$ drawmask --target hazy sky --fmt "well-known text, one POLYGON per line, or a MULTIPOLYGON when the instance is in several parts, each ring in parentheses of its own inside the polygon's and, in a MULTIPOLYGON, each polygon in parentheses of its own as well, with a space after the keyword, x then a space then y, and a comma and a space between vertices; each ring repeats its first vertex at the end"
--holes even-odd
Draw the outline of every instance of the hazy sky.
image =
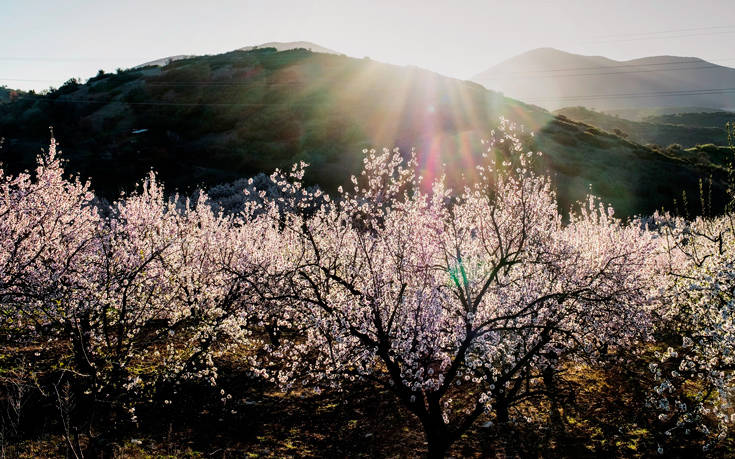
POLYGON ((410 64, 465 79, 500 61, 533 48, 553 47, 576 53, 602 55, 619 60, 655 55, 697 56, 716 63, 735 67, 735 7, 734 0, 669 0, 649 1, 607 0, 497 1, 371 0, 356 1, 221 0, 196 1, 176 0, 65 1, 1 0, 0 5, 0 85, 26 89, 43 89, 72 77, 89 78, 100 68, 109 71, 176 54, 212 54, 270 41, 311 41, 351 56, 362 57, 398 64, 410 64))

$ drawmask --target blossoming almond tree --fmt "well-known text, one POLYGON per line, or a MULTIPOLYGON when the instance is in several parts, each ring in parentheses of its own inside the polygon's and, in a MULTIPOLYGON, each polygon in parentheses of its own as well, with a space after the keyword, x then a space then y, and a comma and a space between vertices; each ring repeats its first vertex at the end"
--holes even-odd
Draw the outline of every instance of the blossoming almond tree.
POLYGON ((311 216, 291 213, 283 224, 291 247, 280 249, 299 254, 293 268, 291 301, 283 303, 286 315, 307 330, 283 346, 292 363, 279 377, 290 385, 297 376, 318 386, 339 387, 345 379, 362 378, 391 391, 422 423, 431 456, 442 456, 453 442, 484 413, 493 413, 499 421, 507 420, 509 408, 522 399, 543 393, 537 389, 546 369, 553 368, 562 353, 570 357, 593 354, 600 345, 625 343, 639 336, 649 325, 645 303, 652 278, 649 254, 656 248, 649 235, 633 226, 623 225, 593 201, 564 225, 548 180, 529 171, 529 157, 512 134, 512 126, 504 124, 497 138, 489 145, 491 154, 499 143, 511 143, 514 156, 500 165, 491 161, 479 169, 481 181, 455 194, 446 188, 441 177, 432 182, 431 192, 424 192, 414 159, 405 164, 398 152, 369 153, 361 179, 353 178, 354 191, 341 193, 336 203, 324 205, 311 216))
MULTIPOLYGON (((101 225, 98 236, 99 246, 92 263, 93 273, 84 292, 91 312, 89 330, 93 355, 112 367, 107 374, 125 376, 127 390, 133 390, 145 382, 144 377, 167 377, 194 372, 213 379, 216 375, 208 351, 218 333, 227 329, 235 338, 241 334, 240 327, 230 322, 237 320, 234 303, 242 296, 238 283, 230 282, 222 263, 233 256, 227 253, 225 239, 229 233, 229 220, 213 213, 205 204, 185 202, 182 206, 176 199, 167 199, 152 174, 143 184, 142 191, 124 198, 116 203, 109 218, 101 225), (151 358, 158 361, 153 366, 147 361, 151 358)), ((119 381, 111 385, 119 388, 119 381)))
POLYGON ((75 180, 66 180, 56 150, 56 142, 52 139, 48 153, 39 157, 35 176, 23 173, 15 177, 7 176, 0 170, 0 277, 0 303, 3 325, 18 337, 50 332, 72 336, 76 333, 75 323, 81 306, 77 295, 84 288, 83 281, 87 274, 89 254, 94 250, 96 229, 101 219, 92 203, 93 197, 88 184, 75 180))
MULTIPOLYGON (((477 170, 479 181, 453 192, 440 177, 424 181, 413 156, 406 162, 398 152, 369 153, 351 192, 338 191, 338 200, 302 185, 304 163, 269 178, 279 192, 271 196, 251 183, 237 215, 212 210, 206 194, 198 193, 195 200, 168 198, 152 173, 138 192, 122 197, 103 213, 97 209, 88 185, 65 179, 54 142, 33 176, 0 177, 0 323, 12 339, 23 337, 44 343, 43 352, 50 353, 61 344, 72 356, 69 372, 81 399, 88 400, 87 421, 99 401, 129 410, 163 380, 194 377, 217 381, 216 355, 243 343, 254 357, 245 363, 253 372, 287 387, 297 384, 343 389, 345 380, 361 379, 388 390, 422 423, 431 456, 440 456, 481 417, 505 423, 520 402, 553 396, 554 380, 563 363, 583 359, 593 366, 610 348, 650 337, 653 294, 661 284, 659 234, 615 219, 611 211, 592 198, 564 221, 548 179, 531 171, 534 153, 524 153, 511 125, 505 122, 490 143, 486 160, 477 170)), ((709 364, 706 345, 696 363, 709 364)), ((719 265, 728 261, 717 259, 712 269, 720 276, 719 265)), ((701 329, 710 332, 716 328, 705 320, 701 329)), ((699 347, 714 342, 709 338, 697 341, 699 347)), ((715 317, 713 310, 699 318, 715 317)))
MULTIPOLYGON (((733 385, 735 381, 735 304, 733 296, 735 291, 735 218, 732 207, 735 202, 735 172, 731 159, 728 167, 730 175, 729 192, 732 200, 723 215, 708 218, 698 217, 690 220, 665 214, 654 214, 649 221, 661 235, 668 258, 668 275, 665 279, 666 294, 664 303, 658 310, 656 333, 670 344, 665 351, 655 353, 655 360, 648 364, 656 384, 647 403, 658 412, 659 419, 666 427, 665 436, 690 438, 697 436, 704 439, 705 450, 724 438, 735 419, 733 407, 733 385)), ((729 123, 725 125, 731 150, 735 154, 735 125, 729 123)), ((702 192, 702 210, 707 211, 706 198, 702 192)), ((664 452, 663 446, 659 446, 659 451, 664 452)))
POLYGON ((735 290, 735 224, 729 212, 722 216, 707 219, 699 217, 691 221, 664 215, 655 215, 655 219, 667 241, 670 260, 670 274, 667 285, 668 303, 658 311, 663 315, 658 323, 659 332, 671 344, 665 351, 655 353, 656 360, 648 365, 656 383, 649 402, 659 414, 659 418, 667 427, 666 434, 692 437, 696 435, 705 439, 705 449, 724 438, 735 417, 732 406, 735 363, 735 326, 733 294, 735 290))
MULTIPOLYGON (((253 282, 233 273, 232 264, 246 265, 253 250, 231 243, 234 219, 211 211, 203 194, 196 203, 168 199, 152 174, 143 184, 141 192, 120 198, 105 218, 95 209, 87 184, 66 180, 53 141, 48 155, 40 159, 35 179, 26 174, 3 179, 0 207, 0 243, 3 249, 0 258, 0 305, 4 327, 17 339, 23 335, 43 344, 43 353, 64 353, 54 342, 69 349, 72 358, 68 376, 73 380, 78 399, 88 406, 80 411, 89 429, 97 401, 133 410, 133 403, 159 380, 183 377, 205 377, 214 382, 217 373, 212 358, 214 353, 244 340, 253 282)), ((240 225, 248 229, 247 216, 243 215, 240 225)))

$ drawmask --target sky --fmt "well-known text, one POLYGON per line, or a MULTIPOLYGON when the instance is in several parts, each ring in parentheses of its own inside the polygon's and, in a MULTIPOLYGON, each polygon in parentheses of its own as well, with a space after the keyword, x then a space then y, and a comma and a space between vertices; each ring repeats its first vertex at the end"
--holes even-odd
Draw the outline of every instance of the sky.
POLYGON ((66 1, 2 0, 0 4, 0 85, 21 89, 44 89, 74 77, 85 80, 101 69, 108 71, 131 67, 154 59, 181 54, 215 54, 272 41, 310 41, 348 55, 402 65, 413 65, 465 80, 491 66, 532 48, 551 47, 578 54, 599 55, 621 60, 657 55, 692 56, 735 68, 735 52, 730 45, 735 39, 735 3, 731 0, 686 1, 682 0, 554 0, 550 1, 508 0, 503 1, 485 0, 447 1, 425 0, 360 1, 342 0, 224 0, 192 1, 182 0, 66 1))

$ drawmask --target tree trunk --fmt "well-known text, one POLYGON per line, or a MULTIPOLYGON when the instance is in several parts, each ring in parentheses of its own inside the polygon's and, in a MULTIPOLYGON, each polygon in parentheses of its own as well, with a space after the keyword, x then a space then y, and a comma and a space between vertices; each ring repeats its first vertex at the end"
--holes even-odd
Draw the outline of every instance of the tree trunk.
POLYGON ((504 397, 498 396, 496 399, 495 406, 494 406, 496 414, 496 422, 500 424, 508 423, 509 419, 509 409, 507 401, 504 397))
POLYGON ((430 415, 426 418, 422 420, 425 436, 428 444, 427 458, 434 459, 444 458, 452 442, 450 436, 449 432, 440 415, 430 415))
POLYGON ((427 456, 430 459, 440 459, 445 457, 450 445, 449 440, 445 436, 440 433, 431 433, 428 431, 426 431, 426 437, 428 445, 428 449, 427 456))
POLYGON ((553 431, 558 433, 563 432, 564 428, 563 421, 558 401, 556 383, 554 379, 554 369, 550 366, 543 370, 543 381, 547 391, 550 402, 550 418, 553 431))

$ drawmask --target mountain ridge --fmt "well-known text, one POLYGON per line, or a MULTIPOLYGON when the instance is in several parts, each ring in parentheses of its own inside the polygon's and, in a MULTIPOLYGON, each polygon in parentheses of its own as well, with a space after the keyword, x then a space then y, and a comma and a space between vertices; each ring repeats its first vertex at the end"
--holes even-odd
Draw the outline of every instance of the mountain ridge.
POLYGON ((275 42, 267 42, 259 45, 247 46, 236 49, 240 51, 249 51, 262 48, 275 48, 278 52, 296 49, 305 49, 315 53, 336 54, 342 54, 336 51, 308 41, 303 41, 281 42, 273 41, 275 42))
MULTIPOLYGON (((268 42, 257 45, 251 45, 235 49, 235 51, 251 51, 256 49, 269 48, 273 48, 280 52, 295 49, 306 49, 315 52, 330 54, 340 54, 338 52, 309 41, 275 42, 268 42)), ((187 59, 202 56, 191 54, 182 54, 180 55, 170 56, 153 60, 139 65, 133 68, 140 68, 150 66, 164 66, 179 60, 187 59)))
POLYGON ((654 56, 618 61, 606 57, 580 55, 552 48, 538 48, 508 59, 473 76, 471 80, 515 98, 553 110, 567 106, 584 105, 599 110, 612 110, 659 107, 693 106, 725 110, 735 108, 735 69, 712 63, 696 57, 654 56))
POLYGON ((699 177, 713 176, 717 193, 724 194, 724 174, 716 158, 684 156, 639 144, 591 126, 555 116, 550 112, 488 90, 476 83, 450 78, 426 70, 298 49, 280 52, 270 47, 174 61, 164 67, 148 67, 95 76, 83 84, 74 80, 47 94, 24 96, 0 106, 0 137, 7 138, 0 159, 12 172, 32 167, 51 125, 66 153, 70 170, 92 180, 94 188, 112 199, 122 191, 129 191, 153 168, 170 189, 186 192, 194 187, 208 187, 288 166, 301 160, 311 164, 305 180, 328 189, 348 183, 350 174, 358 173, 364 148, 398 147, 405 153, 415 147, 425 177, 446 171, 450 186, 459 185, 463 178, 471 179, 483 148, 481 143, 502 116, 524 126, 528 150, 545 152, 538 166, 553 179, 564 212, 591 191, 613 205, 620 216, 647 214, 663 207, 672 208, 683 191, 696 196, 699 177))

